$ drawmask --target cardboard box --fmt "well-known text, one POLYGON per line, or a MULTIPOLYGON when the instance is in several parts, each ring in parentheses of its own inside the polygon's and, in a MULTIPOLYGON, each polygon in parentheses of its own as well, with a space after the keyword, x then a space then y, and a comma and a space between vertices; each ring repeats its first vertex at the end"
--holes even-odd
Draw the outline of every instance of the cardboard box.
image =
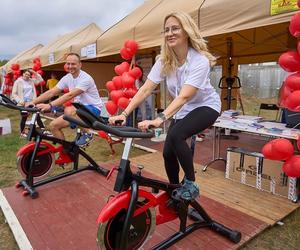
POLYGON ((299 179, 295 178, 287 177, 282 170, 283 161, 276 161, 265 159, 262 154, 255 152, 250 152, 241 148, 233 147, 227 149, 227 160, 225 177, 232 180, 251 186, 260 190, 269 192, 273 194, 282 196, 287 198, 293 201, 297 201, 299 196, 299 179))
POLYGON ((286 197, 293 201, 297 201, 299 196, 300 191, 299 186, 299 178, 295 178, 286 176, 284 172, 282 171, 282 167, 284 163, 283 161, 278 161, 263 159, 263 169, 261 177, 261 184, 260 189, 278 195, 286 197))
POLYGON ((10 134, 12 131, 10 119, 4 119, 0 120, 0 127, 2 128, 1 135, 10 134))
POLYGON ((260 153, 247 151, 241 148, 232 147, 227 149, 227 155, 226 174, 226 178, 234 180, 253 187, 256 187, 258 173, 260 172, 262 155, 260 153))

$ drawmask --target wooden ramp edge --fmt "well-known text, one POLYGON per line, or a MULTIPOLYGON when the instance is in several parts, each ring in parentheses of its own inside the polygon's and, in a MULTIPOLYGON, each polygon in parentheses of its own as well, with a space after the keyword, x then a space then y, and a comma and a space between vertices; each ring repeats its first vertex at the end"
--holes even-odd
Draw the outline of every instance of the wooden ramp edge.
MULTIPOLYGON (((209 198, 219 202, 262 221, 271 226, 284 218, 300 206, 300 202, 294 203, 286 198, 274 195, 270 193, 258 190, 252 187, 226 179, 223 172, 210 168, 205 172, 201 172, 202 166, 198 164, 195 164, 196 176, 196 181, 200 187, 200 195, 202 194, 209 198)), ((163 157, 161 152, 156 152, 154 153, 135 157, 130 161, 134 164, 139 164, 144 166, 146 171, 167 179, 164 167, 163 157)), ((180 176, 183 176, 182 171, 180 176)))

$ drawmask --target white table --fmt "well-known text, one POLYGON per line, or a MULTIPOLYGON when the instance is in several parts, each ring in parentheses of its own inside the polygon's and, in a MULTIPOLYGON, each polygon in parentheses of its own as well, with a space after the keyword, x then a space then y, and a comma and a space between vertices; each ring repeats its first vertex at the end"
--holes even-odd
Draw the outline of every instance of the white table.
POLYGON ((297 140, 300 135, 300 130, 289 128, 285 128, 286 124, 274 122, 257 122, 258 117, 252 116, 248 116, 224 117, 220 116, 214 124, 213 127, 213 156, 211 161, 204 166, 202 170, 205 171, 209 165, 219 160, 226 162, 226 160, 220 157, 220 145, 221 137, 220 133, 221 129, 225 129, 236 130, 242 132, 275 138, 284 138, 293 140, 297 140))

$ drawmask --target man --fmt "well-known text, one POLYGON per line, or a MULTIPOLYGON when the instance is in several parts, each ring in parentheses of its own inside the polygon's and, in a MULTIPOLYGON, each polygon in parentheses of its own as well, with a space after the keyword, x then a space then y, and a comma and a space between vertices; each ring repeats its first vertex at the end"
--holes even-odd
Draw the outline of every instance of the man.
MULTIPOLYGON (((92 77, 85 72, 81 70, 81 66, 82 66, 79 55, 75 53, 68 53, 66 60, 67 69, 69 73, 62 78, 57 84, 56 86, 49 90, 44 93, 27 105, 27 106, 31 104, 34 105, 42 111, 51 111, 53 107, 62 105, 68 101, 72 100, 74 97, 74 102, 78 102, 84 105, 92 112, 97 116, 100 116, 100 111, 103 103, 100 97, 94 81, 92 77), (52 101, 47 104, 43 103, 62 92, 67 87, 69 91, 57 99, 52 101)), ((71 126, 69 122, 63 119, 63 115, 53 120, 50 124, 50 130, 54 136, 61 139, 65 139, 62 129, 71 126)), ((92 139, 92 134, 87 133, 83 133, 83 134, 76 143, 80 146, 84 146, 86 143, 92 139)), ((75 107, 71 106, 67 106, 64 110, 64 114, 78 118, 76 115, 76 111, 75 107)))

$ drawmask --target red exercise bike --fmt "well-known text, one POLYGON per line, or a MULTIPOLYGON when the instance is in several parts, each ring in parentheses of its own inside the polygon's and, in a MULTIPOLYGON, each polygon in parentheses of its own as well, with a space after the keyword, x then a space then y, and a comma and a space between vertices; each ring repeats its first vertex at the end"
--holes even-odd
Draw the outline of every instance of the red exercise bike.
MULTIPOLYGON (((29 143, 20 148, 20 149, 17 153, 17 164, 19 172, 26 178, 16 184, 16 188, 23 187, 23 195, 29 195, 33 198, 38 198, 38 192, 34 189, 37 187, 48 183, 85 170, 94 170, 104 176, 107 176, 108 170, 100 166, 85 152, 78 146, 74 143, 80 135, 80 131, 78 131, 75 140, 70 142, 56 138, 47 131, 46 131, 43 123, 40 117, 40 111, 36 108, 25 108, 17 105, 4 95, 0 94, 0 105, 4 106, 8 108, 21 111, 22 120, 21 124, 25 125, 28 113, 32 114, 27 136, 29 143), (51 177, 47 177, 55 165, 63 166, 69 163, 73 163, 72 169, 51 177), (86 159, 89 163, 87 166, 79 167, 79 155, 86 159)), ((77 108, 81 108, 82 105, 76 103, 72 104, 77 108)), ((95 117, 94 118, 101 122, 101 118, 95 117)), ((87 108, 84 112, 90 112, 87 108)), ((21 127, 22 132, 25 127, 21 127)))
MULTIPOLYGON (((241 238, 241 232, 230 229, 211 219, 199 203, 195 200, 190 201, 172 198, 172 191, 180 186, 152 179, 142 176, 142 167, 140 166, 136 173, 132 172, 128 158, 132 143, 134 138, 149 138, 153 137, 153 132, 142 132, 137 129, 119 126, 108 126, 96 120, 89 114, 82 109, 78 109, 77 114, 84 122, 87 127, 89 126, 97 130, 101 130, 116 136, 126 138, 125 146, 119 167, 112 169, 110 173, 107 177, 108 179, 114 170, 118 171, 117 177, 115 182, 114 191, 119 192, 116 196, 110 199, 106 205, 102 209, 97 220, 99 226, 97 239, 100 249, 119 250, 136 249, 140 249, 152 235, 156 226, 179 218, 180 222, 180 226, 178 232, 168 238, 155 246, 151 249, 166 249, 195 230, 202 228, 208 228, 226 237, 234 243, 238 243, 241 238), (195 222, 187 226, 187 218, 190 217, 195 222), (152 187, 152 192, 140 187, 152 187)), ((76 123, 76 120, 64 115, 64 119, 76 123)))

